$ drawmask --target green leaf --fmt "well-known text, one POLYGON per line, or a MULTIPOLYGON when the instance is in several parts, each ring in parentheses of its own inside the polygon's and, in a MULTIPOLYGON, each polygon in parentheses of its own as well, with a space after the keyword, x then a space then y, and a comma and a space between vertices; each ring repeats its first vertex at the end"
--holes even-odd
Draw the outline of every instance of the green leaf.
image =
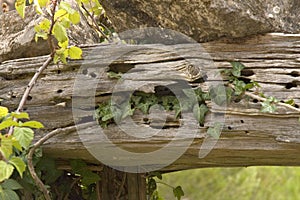
POLYGON ((19 127, 15 127, 15 129, 13 135, 19 142, 23 148, 28 149, 28 148, 30 145, 32 141, 34 136, 34 132, 33 130, 29 128, 19 127))
POLYGON ((54 20, 58 20, 58 19, 67 15, 67 11, 63 9, 60 9, 56 11, 54 16, 54 20))
POLYGON ((15 7, 19 15, 23 18, 25 17, 25 10, 26 0, 16 0, 15 5, 15 7))
POLYGON ((8 189, 4 189, 1 193, 0 191, 0 199, 7 200, 20 200, 20 199, 16 192, 12 190, 8 189))
POLYGON ((121 105, 122 109, 122 119, 124 119, 128 116, 132 116, 134 112, 135 109, 132 109, 130 103, 129 105, 126 101, 124 104, 125 105, 121 105))
POLYGON ((150 104, 148 103, 141 103, 137 105, 136 108, 141 110, 144 114, 148 114, 150 106, 150 104))
POLYGON ((29 121, 22 124, 23 127, 27 127, 39 129, 40 128, 44 128, 43 124, 37 121, 29 121))
POLYGON ((152 178, 152 177, 148 179, 147 185, 147 189, 150 195, 151 194, 157 189, 157 184, 154 178, 152 178))
POLYGON ((49 19, 46 18, 44 19, 39 23, 38 27, 39 29, 44 31, 44 32, 48 33, 51 26, 51 23, 49 19))
POLYGON ((54 24, 53 28, 52 33, 57 40, 62 43, 68 40, 67 32, 66 31, 65 27, 61 25, 62 24, 58 22, 54 24))
POLYGON ((62 1, 59 6, 59 8, 63 9, 70 14, 72 14, 76 11, 73 9, 72 9, 69 3, 62 1))
POLYGON ((82 171, 83 172, 79 174, 82 176, 82 181, 81 181, 84 186, 88 186, 94 183, 95 183, 100 180, 100 176, 97 174, 89 170, 85 169, 86 170, 82 171))
POLYGON ((218 122, 215 122, 213 127, 209 127, 207 131, 207 134, 212 137, 216 139, 219 139, 222 129, 222 123, 218 122))
POLYGON ((94 173, 91 171, 87 169, 87 167, 86 163, 80 160, 72 160, 70 163, 73 171, 77 174, 80 174, 82 177, 82 184, 85 186, 87 186, 96 182, 100 180, 100 176, 98 174, 94 173))
POLYGON ((274 104, 267 101, 263 102, 260 104, 262 105, 261 112, 271 113, 275 112, 277 108, 275 104, 274 106, 274 104))
POLYGON ((5 117, 8 113, 8 109, 6 107, 0 106, 0 118, 5 117))
POLYGON ((82 57, 82 52, 81 48, 73 46, 69 48, 69 57, 72 59, 81 59, 82 57))
POLYGON ((242 81, 236 79, 233 83, 235 87, 234 86, 235 94, 238 95, 239 95, 243 93, 246 89, 246 84, 242 81))
POLYGON ((211 97, 212 101, 218 105, 222 106, 223 105, 227 102, 228 102, 227 96, 227 92, 224 86, 225 85, 220 84, 214 87, 210 87, 209 92, 209 93, 211 97))
POLYGON ((161 172, 155 171, 151 172, 148 174, 152 177, 156 177, 161 180, 162 180, 162 176, 161 172))
POLYGON ((74 13, 69 15, 69 20, 74 24, 78 24, 80 21, 80 14, 78 12, 74 12, 74 13))
POLYGON ((132 95, 131 98, 131 103, 132 101, 134 105, 138 105, 142 98, 141 96, 132 95))
POLYGON ((46 158, 44 157, 37 163, 36 168, 38 170, 43 172, 43 177, 42 177, 45 181, 46 184, 51 184, 55 182, 62 174, 63 173, 62 171, 57 169, 56 163, 54 159, 50 158, 46 158))
POLYGON ((9 164, 2 160, 0 160, 0 182, 5 181, 3 180, 10 179, 8 178, 12 175, 14 168, 11 164, 9 164))
POLYGON ((238 62, 231 62, 231 64, 233 68, 231 72, 233 76, 238 77, 241 75, 241 72, 245 67, 242 63, 238 62))
POLYGON ((22 151, 22 147, 19 142, 15 137, 12 137, 12 143, 13 147, 14 147, 20 151, 22 151))
POLYGON ((80 174, 81 170, 87 167, 87 164, 81 160, 71 160, 70 163, 72 170, 76 173, 80 174))
POLYGON ((194 106, 193 111, 194 115, 199 123, 201 124, 199 125, 203 125, 205 120, 206 113, 209 111, 208 107, 204 104, 199 105, 201 106, 196 105, 194 106))
POLYGON ((10 157, 13 152, 12 136, 7 137, 7 136, 0 135, 1 140, 0 145, 0 150, 7 160, 10 157))
POLYGON ((9 163, 13 165, 14 165, 18 172, 21 178, 22 178, 23 174, 23 172, 24 172, 26 168, 26 164, 25 163, 20 157, 14 157, 16 156, 12 157, 13 158, 9 159, 9 163))
POLYGON ((48 5, 49 1, 50 0, 38 0, 38 3, 40 7, 46 7, 48 5))
POLYGON ((110 71, 108 72, 107 73, 108 77, 114 79, 120 79, 122 77, 122 73, 118 72, 119 73, 112 72, 114 71, 110 71))
MULTIPOLYGON (((62 49, 64 50, 68 48, 68 43, 70 42, 66 41, 62 43, 59 42, 58 44, 61 48, 62 49)), ((63 53, 63 52, 64 51, 60 52, 63 53)), ((58 51, 57 53, 59 53, 58 51)))
POLYGON ((19 124, 11 119, 7 119, 1 123, 0 124, 0 130, 7 128, 11 126, 18 126, 19 124))
POLYGON ((13 112, 12 111, 11 116, 18 119, 29 119, 29 117, 28 113, 24 112, 18 113, 13 112))
POLYGON ((183 195, 184 197, 184 193, 181 187, 182 186, 177 186, 177 187, 173 189, 173 192, 174 196, 178 199, 176 200, 180 200, 183 195))
POLYGON ((23 189, 23 188, 16 180, 12 179, 8 179, 6 180, 2 183, 1 184, 1 185, 3 189, 7 189, 14 190, 23 189))
POLYGON ((290 105, 293 106, 295 105, 295 103, 294 99, 290 99, 286 101, 285 102, 285 103, 290 105))

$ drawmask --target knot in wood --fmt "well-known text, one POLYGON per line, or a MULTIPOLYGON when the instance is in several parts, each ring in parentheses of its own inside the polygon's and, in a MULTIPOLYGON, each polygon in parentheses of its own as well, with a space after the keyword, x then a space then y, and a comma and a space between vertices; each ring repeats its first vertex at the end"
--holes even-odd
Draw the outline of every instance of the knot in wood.
POLYGON ((201 68, 197 66, 192 65, 188 65, 186 69, 188 81, 192 81, 191 82, 196 80, 202 78, 203 74, 201 68))

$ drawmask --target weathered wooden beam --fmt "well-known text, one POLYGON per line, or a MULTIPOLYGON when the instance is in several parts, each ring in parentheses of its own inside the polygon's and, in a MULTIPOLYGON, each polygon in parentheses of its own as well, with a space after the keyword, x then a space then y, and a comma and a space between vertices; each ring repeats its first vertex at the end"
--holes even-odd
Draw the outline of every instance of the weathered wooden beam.
MULTIPOLYGON (((226 109, 222 108, 213 108, 212 112, 206 117, 204 127, 199 127, 197 136, 191 134, 187 131, 180 139, 176 139, 176 147, 173 151, 185 148, 181 139, 193 139, 192 143, 181 157, 173 163, 164 167, 164 171, 170 171, 201 167, 267 165, 300 165, 299 155, 300 151, 300 126, 298 120, 300 114, 282 107, 275 114, 267 114, 259 112, 259 104, 255 101, 242 101, 228 105, 226 109), (204 158, 199 159, 198 154, 205 137, 205 132, 214 122, 211 116, 217 113, 225 114, 225 125, 220 138, 210 153, 204 158)), ((31 93, 26 105, 26 109, 30 114, 32 119, 36 119, 44 123, 46 128, 35 136, 37 140, 42 133, 61 127, 66 127, 74 124, 72 113, 72 97, 75 78, 79 73, 98 81, 95 100, 98 104, 109 99, 117 80, 108 78, 106 74, 107 69, 134 68, 126 74, 127 78, 136 85, 141 85, 143 81, 158 84, 169 83, 187 79, 186 71, 178 69, 186 69, 188 62, 179 55, 165 50, 164 45, 146 45, 141 49, 122 56, 109 65, 106 60, 112 59, 115 50, 125 48, 120 45, 95 45, 83 47, 85 56, 90 55, 83 61, 70 61, 68 65, 53 65, 49 66, 31 93), (81 68, 82 62, 96 63, 98 71, 94 72, 92 67, 90 71, 85 71, 81 68), (169 76, 175 73, 179 75, 171 80, 169 76), (91 51, 97 51, 100 53, 91 55, 91 51)), ((182 44, 171 47, 190 56, 190 60, 202 60, 205 64, 208 54, 212 59, 214 64, 218 69, 230 67, 229 61, 239 61, 245 64, 246 68, 243 72, 244 78, 252 79, 261 84, 265 94, 274 96, 281 100, 294 99, 296 106, 300 105, 300 62, 299 58, 300 46, 300 35, 268 34, 244 39, 239 41, 217 41, 201 44, 203 48, 199 50, 198 44, 182 44)), ((91 122, 90 112, 83 112, 81 118, 83 131, 81 135, 76 132, 60 135, 49 140, 43 147, 44 153, 59 159, 81 158, 93 163, 100 163, 86 149, 81 142, 91 145, 99 138, 98 131, 99 127, 91 122)), ((45 56, 32 58, 6 61, 0 65, 0 91, 1 105, 15 109, 30 78, 38 67, 44 62, 45 56)), ((113 124, 103 131, 113 143, 119 148, 138 153, 151 152, 164 147, 175 138, 178 128, 173 126, 176 121, 168 120, 165 128, 149 139, 134 138, 127 135, 113 124)), ((147 126, 143 121, 144 115, 137 113, 132 120, 141 126, 147 126)), ((216 72, 209 64, 200 66, 202 70, 208 73, 216 72)), ((140 90, 153 90, 153 87, 145 87, 140 90)), ((150 166, 157 163, 148 162, 144 166, 150 166)), ((206 83, 200 85, 207 89, 206 83)), ((199 83, 189 83, 194 86, 199 83)), ((86 84, 82 83, 83 89, 86 84)), ((115 152, 112 147, 111 152, 115 152)))

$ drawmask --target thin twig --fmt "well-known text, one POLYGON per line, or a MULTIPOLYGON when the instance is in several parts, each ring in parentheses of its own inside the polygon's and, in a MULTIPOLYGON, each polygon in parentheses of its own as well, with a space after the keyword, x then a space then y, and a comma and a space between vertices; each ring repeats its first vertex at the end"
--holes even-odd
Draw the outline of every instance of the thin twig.
POLYGON ((85 7, 83 3, 81 3, 81 6, 83 9, 91 19, 95 26, 94 26, 97 30, 98 31, 99 31, 104 38, 110 42, 112 42, 110 38, 108 38, 105 34, 99 27, 93 16, 88 11, 85 7))
MULTIPOLYGON (((267 100, 267 99, 258 95, 256 95, 250 92, 246 91, 244 93, 245 95, 257 100, 261 102, 263 102, 267 100)), ((300 113, 300 109, 293 106, 292 105, 280 102, 277 102, 276 104, 290 109, 296 111, 300 113)), ((234 85, 230 84, 228 84, 229 87, 233 89, 235 89, 234 85)))
MULTIPOLYGON (((55 22, 54 18, 56 6, 57 6, 57 0, 53 0, 53 6, 51 10, 51 15, 52 13, 51 20, 51 25, 49 29, 47 42, 48 42, 49 47, 51 50, 51 52, 48 58, 43 64, 36 72, 32 78, 27 86, 25 91, 20 102, 16 111, 17 113, 21 111, 22 110, 31 91, 34 86, 35 85, 38 78, 42 73, 49 65, 53 60, 55 53, 55 47, 52 36, 52 32, 55 22)), ((15 127, 11 126, 8 132, 8 136, 13 134, 14 130, 14 128, 15 127)), ((12 120, 17 121, 16 117, 12 120)))
POLYGON ((37 148, 38 148, 45 142, 52 137, 60 133, 68 133, 77 129, 76 128, 75 126, 70 126, 72 127, 62 128, 61 128, 54 130, 47 134, 39 140, 34 144, 33 145, 29 151, 28 156, 27 154, 28 164, 28 168, 31 175, 35 183, 42 192, 46 200, 51 200, 51 198, 49 194, 49 192, 45 186, 36 173, 34 168, 33 161, 32 163, 34 153, 37 148))

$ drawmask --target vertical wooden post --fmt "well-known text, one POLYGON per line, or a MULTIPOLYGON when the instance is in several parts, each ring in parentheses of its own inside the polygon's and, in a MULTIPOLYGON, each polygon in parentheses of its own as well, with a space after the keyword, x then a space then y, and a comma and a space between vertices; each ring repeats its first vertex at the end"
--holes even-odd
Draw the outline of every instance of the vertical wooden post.
POLYGON ((128 193, 128 199, 131 200, 146 200, 146 180, 143 174, 129 173, 127 173, 127 177, 128 193))
POLYGON ((101 176, 101 200, 146 200, 146 180, 145 176, 142 175, 144 174, 128 173, 119 171, 106 166, 104 166, 101 176))

